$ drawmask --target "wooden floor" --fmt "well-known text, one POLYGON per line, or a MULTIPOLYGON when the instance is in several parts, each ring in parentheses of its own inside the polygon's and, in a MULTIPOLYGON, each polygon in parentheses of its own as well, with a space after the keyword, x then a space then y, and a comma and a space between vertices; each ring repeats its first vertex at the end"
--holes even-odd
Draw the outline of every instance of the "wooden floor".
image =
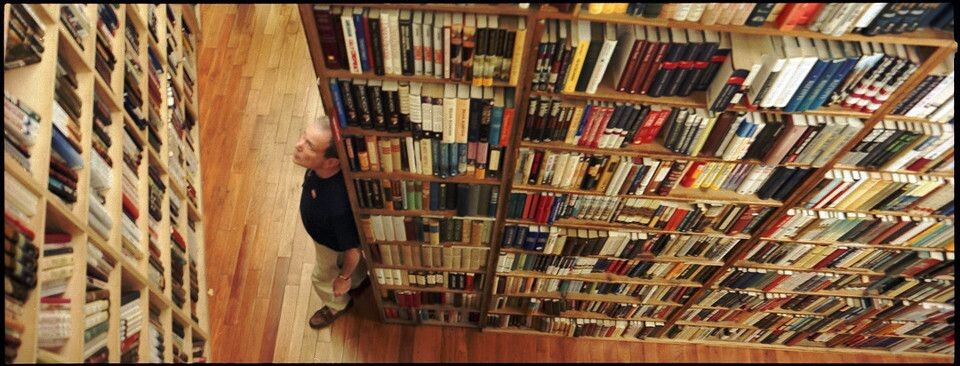
POLYGON ((302 170, 291 162, 291 154, 304 122, 315 117, 320 109, 318 92, 298 13, 294 5, 201 5, 202 41, 199 55, 202 158, 206 229, 208 285, 213 290, 210 305, 213 359, 218 362, 425 362, 508 361, 591 362, 943 362, 952 360, 941 358, 915 358, 870 354, 797 352, 765 349, 588 340, 543 336, 507 335, 462 328, 419 327, 382 324, 378 321, 370 291, 359 298, 350 313, 322 332, 308 328, 307 319, 319 306, 309 281, 315 253, 299 219, 298 207, 302 170))

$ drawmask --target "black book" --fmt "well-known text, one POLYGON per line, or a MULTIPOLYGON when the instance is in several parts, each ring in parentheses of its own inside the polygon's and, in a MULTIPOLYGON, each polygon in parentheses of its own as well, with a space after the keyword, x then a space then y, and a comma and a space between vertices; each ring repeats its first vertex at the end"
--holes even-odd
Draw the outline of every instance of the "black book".
POLYGON ((660 69, 656 73, 647 94, 652 97, 664 96, 670 81, 676 73, 678 64, 687 55, 689 46, 686 39, 686 35, 682 30, 676 29, 671 29, 670 32, 671 37, 668 49, 662 61, 660 69))
POLYGON ((356 97, 354 94, 354 88, 349 79, 338 79, 337 83, 341 92, 346 118, 346 122, 348 126, 353 126, 357 127, 360 126, 356 104, 356 97))
POLYGON ((381 29, 380 18, 368 17, 369 30, 371 34, 365 35, 370 38, 372 51, 372 55, 368 55, 373 58, 373 70, 376 75, 385 75, 383 60, 382 49, 381 29))
POLYGON ((575 91, 581 92, 585 91, 590 79, 605 38, 604 35, 604 24, 597 22, 590 22, 591 32, 591 39, 577 83, 575 87, 575 91))
POLYGON ((711 63, 710 61, 718 50, 719 46, 719 42, 707 42, 699 39, 701 42, 697 53, 694 54, 693 62, 693 66, 689 73, 688 77, 679 87, 676 93, 679 96, 689 96, 695 88, 699 86, 702 79, 704 79, 711 63))
POLYGON ((756 194, 759 199, 769 199, 775 192, 778 188, 785 184, 792 174, 793 175, 798 169, 791 167, 777 167, 774 172, 757 192, 756 194))
POLYGON ((788 181, 773 194, 772 193, 772 198, 777 200, 782 201, 787 198, 798 185, 805 180, 806 176, 813 170, 810 169, 802 168, 798 168, 790 177, 788 181))
POLYGON ((388 127, 386 119, 383 94, 380 81, 376 80, 369 80, 366 88, 369 104, 370 102, 369 109, 372 119, 375 130, 387 130, 388 127))
POLYGON ((757 3, 745 23, 745 25, 757 27, 762 26, 766 22, 767 18, 770 14, 777 3, 757 3))
POLYGON ((410 10, 401 10, 399 18, 401 69, 403 75, 410 76, 414 75, 414 57, 413 42, 412 19, 410 10))

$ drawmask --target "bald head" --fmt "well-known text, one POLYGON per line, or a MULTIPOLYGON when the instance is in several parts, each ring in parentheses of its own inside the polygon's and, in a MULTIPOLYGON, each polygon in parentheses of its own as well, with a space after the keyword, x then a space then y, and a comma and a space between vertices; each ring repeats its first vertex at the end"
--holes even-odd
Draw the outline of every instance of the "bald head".
POLYGON ((327 169, 339 170, 339 162, 335 142, 332 140, 334 135, 330 125, 329 117, 323 116, 307 123, 297 143, 293 157, 295 163, 304 167, 320 171, 327 169))

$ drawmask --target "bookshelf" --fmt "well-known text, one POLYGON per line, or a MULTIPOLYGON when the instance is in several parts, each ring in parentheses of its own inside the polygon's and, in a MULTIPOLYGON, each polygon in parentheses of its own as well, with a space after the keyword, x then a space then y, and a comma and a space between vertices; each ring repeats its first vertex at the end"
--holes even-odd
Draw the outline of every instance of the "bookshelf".
MULTIPOLYGON (((515 116, 504 156, 495 228, 488 259, 480 325, 485 331, 595 338, 601 332, 631 332, 617 340, 712 344, 749 347, 951 356, 953 326, 917 325, 941 322, 952 314, 953 271, 944 268, 932 278, 886 269, 899 260, 912 267, 917 256, 949 264, 953 259, 952 235, 934 229, 952 228, 953 148, 930 150, 926 147, 952 134, 952 112, 946 121, 894 113, 902 103, 916 103, 915 91, 932 90, 946 72, 942 66, 958 49, 949 32, 925 28, 905 33, 868 36, 857 33, 830 36, 803 24, 786 30, 775 24, 776 13, 760 26, 710 24, 626 14, 626 3, 608 13, 592 11, 612 4, 573 3, 563 11, 547 6, 484 5, 470 8, 440 4, 367 4, 359 7, 524 16, 527 25, 521 72, 516 84, 494 82, 493 86, 514 87, 515 116), (577 143, 581 135, 543 141, 544 131, 565 130, 567 121, 537 122, 543 116, 579 116, 584 106, 712 110, 713 91, 695 90, 684 96, 654 96, 617 91, 605 74, 594 92, 541 89, 538 85, 550 65, 551 34, 561 24, 581 21, 608 26, 637 26, 729 34, 742 41, 777 36, 810 38, 811 45, 881 43, 906 51, 895 53, 915 63, 915 70, 870 112, 833 104, 791 112, 781 108, 760 108, 735 101, 706 115, 760 113, 765 122, 802 120, 810 126, 843 125, 844 139, 822 140, 820 150, 804 158, 770 160, 762 150, 745 154, 696 153, 701 150, 669 140, 667 127, 638 144, 577 143), (675 188, 623 194, 632 187, 604 191, 606 184, 552 183, 528 164, 545 164, 548 156, 557 160, 578 156, 603 157, 602 164, 577 169, 610 168, 607 162, 646 159, 687 162, 677 168, 683 177, 692 172, 691 164, 713 165, 714 175, 728 177, 721 169, 761 170, 761 182, 745 189, 746 180, 716 179, 709 190, 671 180, 675 188), (642 209, 628 202, 639 199, 681 208, 683 204, 714 204, 725 209, 718 220, 699 228, 644 220, 639 212, 622 221, 623 207, 642 209), (887 191, 847 194, 845 204, 810 209, 803 204, 826 186, 836 170, 858 171, 887 183, 870 183, 887 191), (720 285, 733 272, 768 273, 782 277, 781 281, 848 281, 831 290, 809 286, 772 287, 769 291, 720 285), (627 257, 626 238, 662 241, 655 253, 672 245, 691 249, 703 239, 725 240, 726 251, 695 252, 679 255, 643 253, 627 257), (903 140, 866 163, 855 163, 854 154, 866 154, 875 129, 912 132, 922 137, 903 140), (834 236, 821 240, 813 226, 799 226, 810 236, 776 235, 802 210, 810 210, 834 236), (564 310, 548 316, 542 309, 524 310, 498 303, 516 301, 535 307, 551 298, 573 305, 588 301, 593 312, 564 310), (615 304, 666 306, 652 317, 616 318, 601 313, 615 304), (911 230, 870 237, 848 232, 857 223, 851 220, 872 220, 870 228, 896 224, 911 230), (598 237, 605 252, 563 256, 559 249, 572 241, 578 245, 598 237), (902 201, 902 211, 877 208, 886 196, 904 196, 892 186, 916 191, 917 201, 902 201), (765 245, 804 258, 804 264, 762 258, 765 245), (759 300, 741 299, 726 306, 711 305, 727 292, 760 295, 759 300), (545 200, 557 210, 545 216, 525 213, 535 200, 545 200), (615 203, 613 211, 588 217, 591 199, 615 203), (770 177, 784 172, 804 172, 786 189, 770 177), (610 271, 617 261, 629 260, 633 276, 610 271), (800 323, 818 322, 831 333, 797 330, 800 323), (560 268, 586 268, 588 273, 560 275, 550 272, 560 268), (917 181, 943 182, 934 189, 916 189, 917 181), (573 280, 595 284, 582 290, 566 288, 573 280), (789 304, 792 308, 756 305, 772 301, 789 304), (622 285, 659 286, 654 290, 632 287, 626 293, 622 285), (712 311, 706 319, 697 318, 700 311, 712 311), (858 332, 877 337, 856 340, 858 332), (560 258, 576 257, 579 262, 561 262, 560 258), (834 258, 815 266, 833 252, 834 258), (836 298, 846 303, 823 303, 836 298), (561 112, 549 112, 558 104, 561 112)), ((443 82, 429 77, 351 73, 347 67, 327 69, 312 5, 299 6, 323 100, 335 101, 330 79, 342 78, 405 82, 443 82)), ((438 214, 430 211, 393 211, 361 209, 351 180, 376 178, 377 173, 344 171, 355 214, 400 216, 438 214)), ((382 178, 475 184, 494 183, 489 179, 447 178, 394 172, 378 174, 382 178)), ((341 136, 407 137, 410 132, 387 132, 350 126, 340 129, 341 136)), ((339 108, 332 101, 323 106, 335 122, 339 108)), ((341 144, 338 151, 343 165, 352 159, 341 144)), ((371 239, 364 237, 364 254, 371 259, 371 239)), ((377 298, 383 318, 383 307, 397 307, 377 298)), ((805 145, 796 145, 792 153, 802 156, 805 145)), ((682 219, 701 222, 703 215, 682 219)), ((670 4, 676 9, 698 5, 670 4)), ((711 242, 703 248, 717 247, 719 242, 711 242)), ((783 137, 779 129, 769 137, 783 137)))
MULTIPOLYGON (((205 279, 202 201, 196 193, 200 188, 195 81, 198 24, 194 7, 175 5, 113 5, 5 4, 5 59, 10 60, 17 44, 9 37, 29 26, 34 40, 40 43, 38 60, 4 69, 4 85, 8 118, 15 100, 38 121, 34 143, 27 146, 29 154, 25 160, 9 149, 14 139, 6 139, 4 159, 5 187, 14 188, 5 193, 6 228, 12 228, 11 218, 33 233, 32 243, 38 254, 37 274, 63 272, 63 280, 40 281, 26 295, 17 313, 7 312, 7 326, 23 327, 13 363, 81 362, 90 357, 98 362, 172 362, 174 354, 168 345, 158 353, 157 344, 173 344, 174 323, 183 341, 181 361, 198 362, 209 360, 210 353, 207 306, 205 279), (177 245, 170 236, 175 231, 182 234, 186 262, 181 273, 187 296, 179 307, 173 300, 171 251, 177 245), (82 164, 70 177, 50 164, 61 157, 56 141, 62 127, 77 144, 74 149, 82 164), (64 78, 74 78, 79 114, 57 117, 64 100, 64 78), (160 64, 157 81, 151 86, 148 50, 178 62, 160 64), (151 272, 151 255, 165 270, 159 275, 165 286, 158 286, 151 272), (58 333, 37 324, 57 313, 58 333), (53 182, 73 188, 66 196, 47 188, 53 182), (180 189, 164 189, 155 196, 149 189, 156 184, 180 189), (174 89, 182 96, 168 103, 168 91, 174 89), (71 70, 58 77, 58 64, 71 70), (95 336, 92 326, 101 327, 106 331, 95 336), (18 29, 13 31, 10 19, 16 19, 18 29), (171 175, 181 172, 182 184, 171 175), (156 131, 148 133, 148 118, 156 131), (67 117, 62 126, 55 120, 67 117), (150 98, 150 87, 158 94, 150 98), (149 146, 152 137, 158 147, 149 146)), ((20 303, 7 292, 7 307, 20 303)), ((5 136, 11 137, 13 125, 5 125, 5 136)))

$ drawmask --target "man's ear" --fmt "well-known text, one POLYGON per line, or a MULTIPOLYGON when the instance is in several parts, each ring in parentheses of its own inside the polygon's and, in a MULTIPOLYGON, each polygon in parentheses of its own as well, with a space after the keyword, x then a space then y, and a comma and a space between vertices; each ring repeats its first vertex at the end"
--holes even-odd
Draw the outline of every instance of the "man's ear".
POLYGON ((340 162, 338 158, 326 158, 323 163, 326 168, 328 169, 332 169, 340 166, 340 162))

